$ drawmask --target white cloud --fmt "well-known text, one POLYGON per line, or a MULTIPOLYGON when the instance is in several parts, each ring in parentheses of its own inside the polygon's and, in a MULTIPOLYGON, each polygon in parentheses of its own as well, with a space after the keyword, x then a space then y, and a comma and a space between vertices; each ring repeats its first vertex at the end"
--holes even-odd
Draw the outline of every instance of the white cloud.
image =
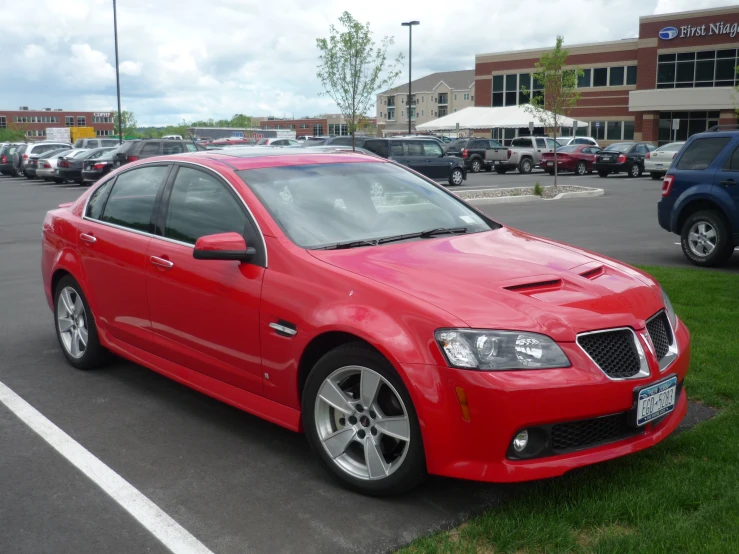
MULTIPOLYGON (((639 15, 735 4, 729 0, 528 0, 486 4, 475 16, 453 15, 446 0, 425 0, 422 12, 415 3, 386 0, 347 4, 346 0, 282 0, 278 3, 261 0, 131 0, 118 3, 119 46, 122 102, 124 109, 132 110, 141 124, 164 124, 183 120, 229 117, 235 113, 300 116, 337 111, 331 100, 322 96, 316 73, 318 59, 315 38, 327 36, 329 27, 348 8, 361 22, 370 22, 376 41, 387 35, 396 37, 388 58, 407 52, 409 34, 400 22, 420 18, 421 25, 413 29, 413 74, 417 77, 435 71, 474 68, 474 54, 553 45, 557 34, 563 34, 567 45, 637 36, 639 15)), ((0 52, 12 52, 3 71, 7 78, 0 89, 0 106, 48 106, 105 111, 116 105, 112 7, 109 0, 43 0, 45 6, 34 11, 34 26, 4 26, 0 36, 0 52)), ((405 72, 397 82, 408 80, 405 72)))

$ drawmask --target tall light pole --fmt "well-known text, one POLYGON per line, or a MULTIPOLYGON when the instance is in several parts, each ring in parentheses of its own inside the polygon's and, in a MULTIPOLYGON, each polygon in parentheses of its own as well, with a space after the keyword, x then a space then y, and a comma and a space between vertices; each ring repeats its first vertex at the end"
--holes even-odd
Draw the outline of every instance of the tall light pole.
POLYGON ((119 144, 122 144, 122 123, 121 100, 120 89, 119 66, 118 46, 117 27, 117 19, 116 0, 113 0, 114 30, 115 52, 116 77, 117 85, 117 94, 118 116, 118 124, 119 144))
POLYGON ((409 114, 408 117, 408 134, 411 135, 411 115, 413 107, 412 104, 412 92, 411 88, 412 74, 412 27, 421 23, 418 21, 411 21, 409 22, 403 22, 401 26, 407 26, 409 29, 409 81, 408 100, 407 102, 409 114))

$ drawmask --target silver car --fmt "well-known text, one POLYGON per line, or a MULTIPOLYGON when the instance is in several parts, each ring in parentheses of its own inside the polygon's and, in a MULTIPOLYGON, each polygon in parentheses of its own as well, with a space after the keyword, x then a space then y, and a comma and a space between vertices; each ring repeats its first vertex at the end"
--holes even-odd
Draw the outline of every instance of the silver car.
POLYGON ((82 153, 87 152, 87 149, 72 149, 56 153, 48 157, 40 157, 38 161, 38 167, 36 171, 36 176, 47 181, 63 182, 64 179, 59 178, 56 172, 59 159, 63 157, 73 157, 82 153))
POLYGON ((667 171, 670 167, 673 159, 686 142, 675 142, 663 146, 651 152, 647 153, 644 162, 644 171, 649 173, 652 178, 656 180, 663 178, 667 171))

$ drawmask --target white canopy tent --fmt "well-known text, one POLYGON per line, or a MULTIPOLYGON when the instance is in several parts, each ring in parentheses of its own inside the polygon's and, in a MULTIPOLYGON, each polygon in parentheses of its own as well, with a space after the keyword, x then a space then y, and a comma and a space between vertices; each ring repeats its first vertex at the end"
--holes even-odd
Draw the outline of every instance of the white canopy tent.
MULTIPOLYGON (((528 112, 521 106, 508 106, 506 107, 469 107, 448 115, 416 126, 417 131, 452 131, 457 129, 464 130, 503 128, 528 128, 531 121, 535 127, 545 127, 544 123, 528 112)), ((560 115, 560 126, 566 128, 572 128, 576 120, 560 115)), ((577 127, 587 127, 587 122, 577 121, 577 127)))

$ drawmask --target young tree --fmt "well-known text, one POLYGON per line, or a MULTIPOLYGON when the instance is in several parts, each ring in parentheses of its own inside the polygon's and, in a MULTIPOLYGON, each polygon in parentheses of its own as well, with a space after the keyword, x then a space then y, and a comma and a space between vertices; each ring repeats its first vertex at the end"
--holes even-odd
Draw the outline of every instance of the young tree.
MULTIPOLYGON (((568 115, 575 106, 580 98, 580 94, 577 89, 578 78, 584 74, 581 68, 566 68, 566 62, 569 52, 562 48, 563 36, 557 36, 555 49, 542 55, 539 61, 535 63, 536 70, 533 74, 533 78, 543 88, 543 93, 539 95, 530 93, 524 89, 524 94, 530 94, 530 103, 524 106, 525 110, 532 115, 534 119, 545 127, 551 129, 556 137, 560 130, 563 118, 568 115)), ((554 186, 557 187, 557 147, 554 151, 554 186)))
POLYGON ((123 110, 119 116, 118 112, 113 112, 114 116, 115 131, 116 135, 122 128, 121 135, 122 140, 127 136, 135 136, 137 132, 137 122, 133 113, 129 111, 123 110), (119 124, 119 119, 120 121, 120 127, 119 124))
POLYGON ((369 23, 364 25, 357 21, 350 13, 345 11, 339 19, 341 30, 331 25, 329 38, 317 38, 317 46, 320 52, 320 63, 317 74, 326 94, 335 101, 348 124, 348 129, 352 136, 352 148, 355 149, 355 132, 361 119, 374 103, 376 93, 389 87, 400 73, 400 65, 404 57, 400 53, 393 64, 385 70, 388 49, 394 42, 393 37, 384 37, 378 47, 373 40, 369 23))

